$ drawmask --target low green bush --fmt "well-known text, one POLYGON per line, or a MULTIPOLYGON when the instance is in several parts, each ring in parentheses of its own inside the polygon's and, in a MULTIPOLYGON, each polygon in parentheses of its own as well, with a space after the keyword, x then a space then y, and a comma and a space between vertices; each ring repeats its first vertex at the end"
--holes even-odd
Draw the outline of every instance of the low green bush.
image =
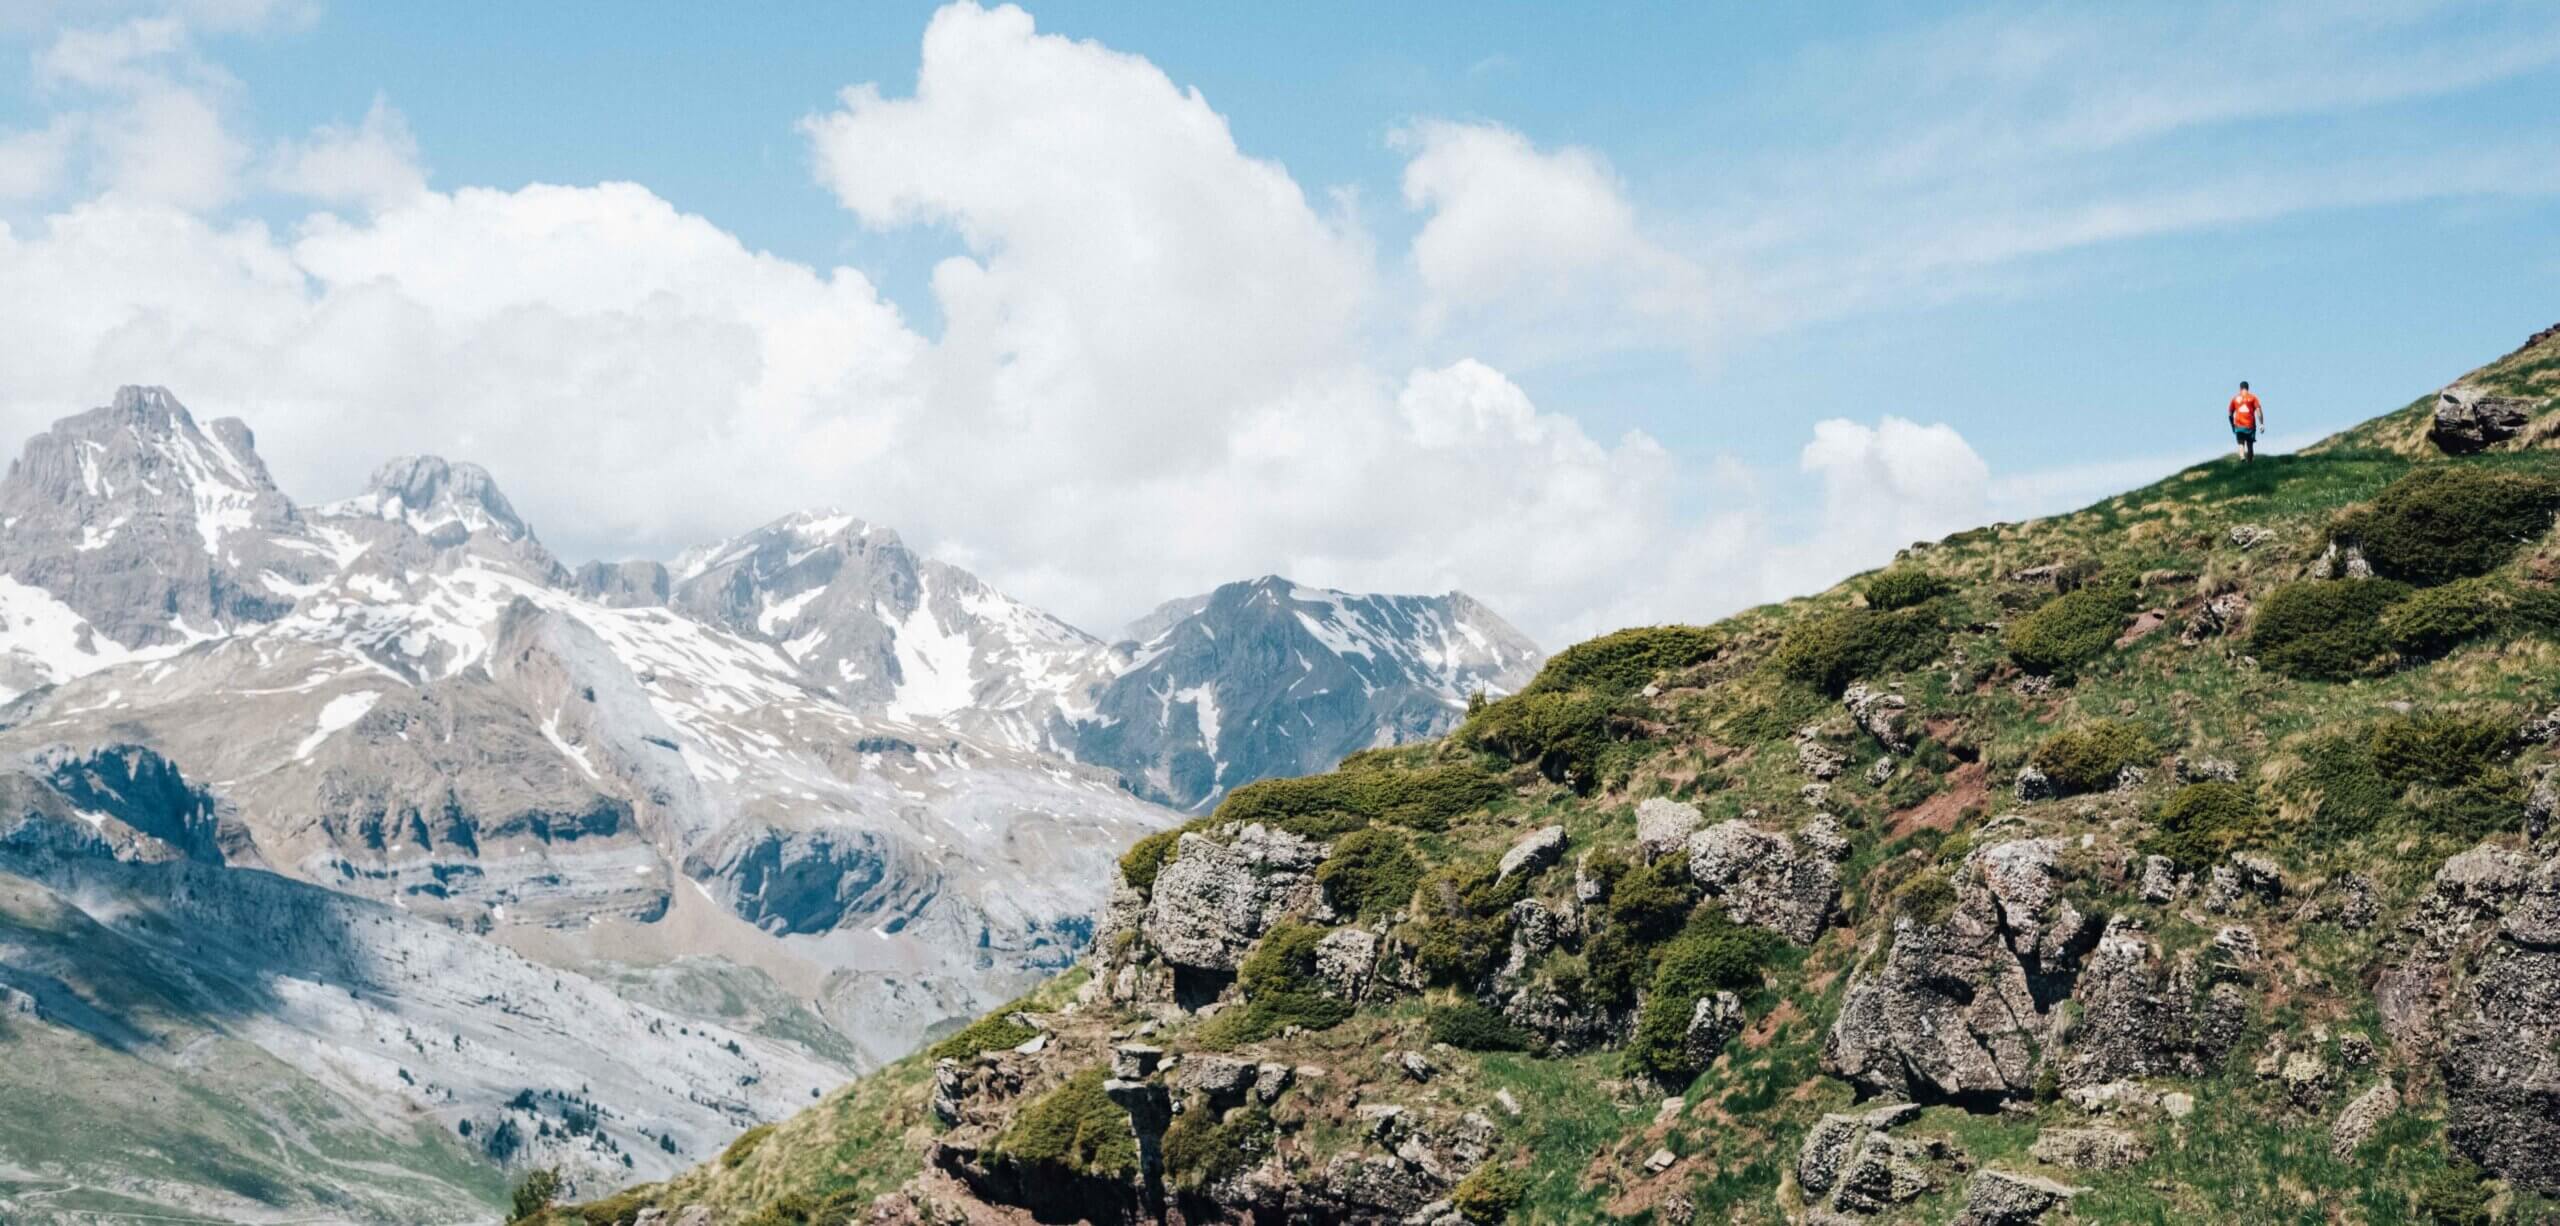
POLYGON ((2113 787, 2124 767, 2147 765, 2158 758, 2160 750, 2140 728, 2122 721, 2101 719, 2056 734, 2038 747, 2030 761, 2064 793, 2101 791, 2113 787))
POLYGON ((1893 914, 1910 918, 1919 923, 1932 925, 1944 922, 1952 913, 1957 901, 1957 892, 1949 873, 1925 866, 1898 888, 1891 898, 1893 914))
POLYGON ((1211 1185, 1246 1170, 1271 1151, 1276 1131, 1272 1118, 1260 1107, 1246 1106, 1222 1114, 1206 1109, 1194 1109, 1176 1117, 1161 1138, 1161 1154, 1166 1170, 1177 1187, 1195 1189, 1211 1185))
POLYGON ((2407 586, 2388 580, 2309 580, 2284 585, 2271 592, 2256 613, 2249 640, 2249 651, 2264 667, 2284 675, 2306 679, 2339 680, 2354 676, 2374 663, 2389 647, 2382 622, 2384 611, 2409 593, 2407 586))
POLYGON ((1394 911, 1409 902, 1421 880, 1422 865, 1404 836, 1383 827, 1372 827, 1349 833, 1336 842, 1332 855, 1316 869, 1316 879, 1337 911, 1357 917, 1367 917, 1394 911))
MULTIPOLYGON (((552 1168, 539 1168, 529 1172, 513 1189, 511 1194, 512 1214, 510 1222, 524 1221, 543 1214, 559 1194, 561 1183, 557 1170, 552 1168)), ((772 1125, 763 1125, 760 1130, 769 1132, 772 1125)), ((759 1130, 750 1130, 751 1134, 759 1130)))
POLYGON ((1525 1200, 1528 1189, 1527 1175, 1499 1162, 1487 1162, 1461 1180, 1451 1193, 1450 1205, 1469 1222, 1484 1226, 1504 1222, 1525 1200))
POLYGON ((2383 637, 2392 650, 2411 660, 2432 660, 2467 642, 2490 636, 2505 627, 2509 602, 2504 585, 2485 578, 2468 578, 2420 590, 2386 609, 2382 618, 2383 637))
POLYGON ((2388 719, 2374 726, 2366 745, 2381 778, 2400 787, 2420 782, 2449 788, 2471 782, 2515 756, 2513 726, 2495 719, 2468 716, 2426 714, 2388 719))
POLYGON ((1625 697, 1666 674, 1687 668, 1713 657, 1724 641, 1722 635, 1698 626, 1672 625, 1625 629, 1571 646, 1552 656, 1522 692, 1528 694, 1584 690, 1607 697, 1625 697))
POLYGON ((774 1132, 775 1124, 763 1124, 747 1129, 736 1138, 721 1152, 720 1163, 724 1168, 734 1169, 747 1159, 774 1132))
POLYGON ((978 1019, 932 1046, 928 1052, 930 1058, 968 1060, 986 1051, 1007 1049, 1027 1041, 1038 1033, 1034 1028, 1009 1020, 1008 1015, 1018 1010, 1016 1005, 1009 1004, 996 1011, 978 1019))
POLYGON ((1571 783, 1585 791, 1598 784, 1601 760, 1615 738, 1612 726, 1613 702, 1586 691, 1550 692, 1519 695, 1486 705, 1460 727, 1455 735, 1460 743, 1498 755, 1514 763, 1533 764, 1549 779, 1571 783))
POLYGON ((1801 620, 1785 629, 1770 659, 1783 677, 1835 698, 1852 682, 1925 666, 1943 652, 1948 633, 1934 610, 1923 606, 1884 612, 1868 609, 1843 609, 1801 620))
POLYGON ((1537 1045, 1536 1036, 1516 1025, 1500 1012, 1470 998, 1456 1004, 1431 1008, 1427 1018, 1427 1031, 1431 1041, 1470 1051, 1528 1051, 1537 1045))
POLYGON ((1862 588, 1869 609, 1886 612, 1919 606, 1952 592, 1954 588, 1950 582, 1915 566, 1905 565, 1884 570, 1871 577, 1862 588))
POLYGON ((1525 874, 1500 881, 1490 868, 1451 865, 1428 873, 1413 895, 1414 918, 1403 931, 1416 964, 1429 981, 1470 990, 1492 972, 1496 960, 1508 947, 1510 905, 1526 895, 1527 881, 1525 874))
POLYGON ((2003 634, 2003 645, 2013 661, 2028 672, 2038 674, 2068 674, 2104 654, 2122 630, 2135 602, 2135 592, 2129 582, 2084 585, 2058 596, 2013 622, 2003 634))
POLYGON ((2507 471, 2474 463, 2450 462, 2426 465, 2390 484, 2366 507, 2343 518, 2338 535, 2358 544, 2379 575, 2424 586, 2487 573, 2506 563, 2521 545, 2549 533, 2560 504, 2560 482, 2542 474, 2507 471))
POLYGON ((2229 853, 2262 844, 2270 834, 2269 823, 2250 788, 2235 783, 2212 781, 2184 785, 2163 801, 2154 815, 2155 833, 2141 845, 2146 853, 2165 856, 2185 867, 2197 870, 2218 862, 2229 853))
POLYGON ((1586 944, 1586 974, 1580 1002, 1597 1009, 1618 1009, 1630 1004, 1652 975, 1655 958, 1663 942, 1680 931, 1688 921, 1701 896, 1684 852, 1675 852, 1648 864, 1633 864, 1611 851, 1593 853, 1583 867, 1602 887, 1602 911, 1607 921, 1586 944))
POLYGON ((1233 790, 1210 819, 1216 823, 1258 823, 1311 838, 1332 838, 1360 828, 1375 820, 1431 831, 1444 830, 1452 819, 1492 802, 1502 794, 1501 781, 1471 765, 1462 763, 1418 767, 1364 764, 1317 775, 1259 780, 1233 790))
POLYGON ((2305 832, 2316 844, 2329 845, 2375 832, 2395 812, 2400 789, 2391 785, 2376 767, 2366 737, 2339 735, 2316 740, 2302 750, 2303 766, 2285 778, 2281 786, 2284 794, 2309 813, 2305 832))
POLYGON ((1098 1065, 1078 1073, 1025 1108, 997 1138, 994 1149, 1024 1163, 1048 1165, 1079 1173, 1124 1176, 1136 1173, 1139 1156, 1129 1115, 1103 1091, 1106 1071, 1098 1065))
POLYGON ((1736 924, 1714 910, 1707 911, 1661 950, 1634 1036, 1625 1053, 1630 1069, 1668 1086, 1684 1085, 1704 1068, 1686 1049, 1686 1031, 1699 999, 1716 990, 1749 991, 1759 987, 1761 969, 1774 950, 1776 937, 1764 929, 1736 924))
POLYGON ((1219 1013, 1198 1031, 1203 1043, 1222 1048, 1264 1039, 1294 1025, 1307 1030, 1324 1030, 1340 1023, 1352 1014, 1352 1005, 1324 993, 1316 971, 1315 948, 1328 929, 1297 923, 1283 923, 1270 930, 1241 964, 1238 976, 1244 1002, 1219 1013))
POLYGON ((2510 632, 2521 635, 2534 635, 2545 639, 2560 640, 2560 588, 2544 586, 2522 586, 2510 592, 2510 607, 2507 614, 2510 632))
POLYGON ((1124 881, 1130 886, 1143 892, 1149 892, 1162 867, 1174 854, 1182 830, 1176 828, 1149 835, 1139 840, 1123 853, 1118 862, 1124 881))

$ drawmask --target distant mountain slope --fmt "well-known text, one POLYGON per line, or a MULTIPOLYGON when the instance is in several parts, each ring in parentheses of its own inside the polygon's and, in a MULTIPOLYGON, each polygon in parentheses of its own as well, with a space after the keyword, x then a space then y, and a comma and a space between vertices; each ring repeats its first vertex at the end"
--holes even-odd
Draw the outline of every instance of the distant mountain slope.
POLYGON ((847 1085, 735 1156, 535 1223, 892 1222, 1822 1223, 2542 1222, 2560 1220, 2560 434, 2560 329, 2412 406, 2297 455, 2203 463, 2071 514, 1956 532, 1832 589, 1702 626, 1637 627, 1559 651, 1517 695, 1487 703, 1446 739, 1362 755, 1334 773, 1237 789, 1210 815, 1131 846, 1095 945, 1079 966, 925 1052, 847 1085))

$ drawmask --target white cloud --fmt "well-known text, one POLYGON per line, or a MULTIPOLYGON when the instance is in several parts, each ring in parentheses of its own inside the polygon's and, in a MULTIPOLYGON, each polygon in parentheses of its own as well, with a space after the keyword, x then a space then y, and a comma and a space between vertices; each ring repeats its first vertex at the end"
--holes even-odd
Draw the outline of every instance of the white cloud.
POLYGON ((59 188, 66 170, 66 162, 78 129, 72 122, 59 116, 40 128, 0 133, 0 203, 30 200, 48 196, 59 188))
POLYGON ((1425 332, 1473 323, 1488 328, 1498 342, 1514 345, 1564 326, 1578 349, 1635 344, 1677 345, 1697 343, 1709 319, 1707 277, 1696 264, 1663 248, 1640 232, 1635 208, 1601 155, 1584 148, 1539 151, 1519 132, 1494 124, 1429 121, 1400 130, 1393 142, 1411 154, 1401 180, 1406 205, 1430 214, 1412 243, 1411 257, 1425 294, 1420 311, 1425 332))
POLYGON ((269 185, 281 191, 330 204, 354 204, 377 210, 415 197, 425 190, 426 180, 417 145, 404 116, 378 95, 358 125, 322 125, 303 141, 282 143, 271 155, 267 178, 269 185))

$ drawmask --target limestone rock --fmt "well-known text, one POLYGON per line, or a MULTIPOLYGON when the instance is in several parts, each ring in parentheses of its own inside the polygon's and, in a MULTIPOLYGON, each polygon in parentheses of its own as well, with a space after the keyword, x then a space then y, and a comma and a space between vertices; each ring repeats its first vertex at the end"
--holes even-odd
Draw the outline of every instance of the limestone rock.
POLYGON ((1344 927, 1332 931, 1318 941, 1314 951, 1317 976, 1327 994, 1338 999, 1357 1000, 1364 994, 1373 978, 1379 954, 1380 939, 1377 933, 1362 928, 1344 927))
POLYGON ((1743 1003, 1735 994, 1727 991, 1717 991, 1701 997, 1696 1003, 1683 1035, 1683 1054, 1696 1066, 1702 1068, 1714 1061, 1733 1038, 1740 1033, 1744 1023, 1743 1003))
POLYGON ((1637 844, 1643 857, 1649 861, 1685 847, 1688 839, 1703 823, 1702 814, 1693 805, 1655 796, 1642 801, 1637 808, 1637 844))
POLYGON ((1147 940, 1171 964, 1209 970, 1234 971, 1253 942, 1285 915, 1311 906, 1317 895, 1312 872, 1329 852, 1329 846, 1255 824, 1242 828, 1231 845, 1188 831, 1179 836, 1175 858, 1163 867, 1154 884, 1144 928, 1147 940))
POLYGON ((1720 899, 1732 921, 1770 928, 1800 945, 1811 944, 1829 922, 1840 892, 1839 866, 1829 858, 1785 836, 1763 831, 1736 819, 1694 833, 1688 843, 1689 871, 1710 898, 1720 899))
POLYGON ((1556 863, 1562 856, 1567 840, 1565 828, 1560 825, 1549 825, 1532 832, 1519 840, 1500 858, 1497 879, 1506 879, 1517 873, 1535 874, 1556 863))
POLYGON ((1987 1167, 1977 1172, 1969 1183, 1964 1208, 1954 1221, 1956 1226, 2026 1226, 2043 1221, 2049 1212, 2066 1204, 2083 1189, 2069 1187, 2049 1180, 1987 1167))
POLYGON ((2058 794, 2058 789, 2044 772, 2031 765, 2021 767, 2015 778, 2012 789, 2013 797, 2023 803, 2052 798, 2058 794))
POLYGON ((2444 453, 2458 455, 2476 453, 2521 434, 2528 427, 2535 402, 2527 398, 2494 394, 2475 385, 2457 384, 2440 391, 2427 437, 2444 453))
POLYGON ((2046 1129, 2040 1133, 2031 1150, 2033 1157, 2046 1164, 2079 1170, 2117 1170, 2142 1162, 2148 1155, 2148 1146, 2140 1136, 2128 1130, 2104 1127, 2046 1129))
POLYGON ((1846 765, 1846 754, 1816 740, 1808 739, 1799 743, 1797 751, 1800 769, 1808 776, 1816 780, 1826 781, 1836 778, 1846 765))
POLYGON ((2234 635, 2247 619, 2251 604, 2246 594, 2231 592, 2210 597, 2200 605, 2182 630, 2180 636, 2182 643, 2193 646, 2208 638, 2234 635))
POLYGON ((1910 752, 1911 741, 1901 725, 1909 705, 1903 695, 1874 690, 1863 684, 1852 684, 1841 699, 1853 722, 1889 751, 1898 754, 1910 752))
POLYGON ((2331 1152, 2337 1159, 2346 1160, 2368 1139, 2379 1126, 2399 1109, 2402 1100, 2392 1082, 2386 1079, 2351 1101, 2340 1113, 2331 1130, 2331 1152))

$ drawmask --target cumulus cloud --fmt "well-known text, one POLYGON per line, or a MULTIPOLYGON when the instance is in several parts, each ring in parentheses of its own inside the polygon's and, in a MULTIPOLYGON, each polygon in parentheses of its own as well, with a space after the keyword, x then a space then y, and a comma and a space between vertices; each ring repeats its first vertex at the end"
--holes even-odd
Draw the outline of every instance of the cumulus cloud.
MULTIPOLYGON (((0 238, 0 325, 14 359, 0 368, 0 427, 20 437, 128 382, 166 383, 202 413, 246 416, 287 490, 309 500, 340 495, 389 454, 429 450, 487 463, 548 540, 568 557, 666 555, 807 504, 840 504, 1083 624, 1105 628, 1167 596, 1269 571, 1356 588, 1473 590, 1551 644, 1627 622, 1704 618, 1781 593, 1803 573, 1834 578, 1962 509, 1982 466, 1951 430, 1905 422, 1823 423, 1804 463, 1835 496, 1804 522, 1768 513, 1731 462, 1686 463, 1640 432, 1606 440, 1534 401, 1497 367, 1455 352, 1412 366, 1380 360, 1376 321, 1395 281, 1354 220, 1318 205, 1281 165, 1247 154, 1209 101, 1138 57, 1043 33, 1020 11, 958 5, 932 19, 911 94, 860 86, 803 125, 818 177, 861 226, 944 230, 958 247, 930 278, 938 330, 912 323, 856 268, 817 268, 760 252, 635 183, 431 191, 406 128, 389 105, 276 150, 263 182, 359 211, 315 214, 287 230, 221 217, 212 180, 139 191, 120 181, 0 238)), ((1417 128, 1417 200, 1433 213, 1418 260, 1443 300, 1633 295, 1667 276, 1596 158, 1542 151, 1496 129, 1417 128), (1487 251, 1552 223, 1487 203, 1526 183, 1595 229, 1508 284, 1487 251)), ((138 56, 91 48, 65 58, 62 80, 112 82, 138 56)))
POLYGON ((418 196, 426 189, 426 178, 416 142, 403 115, 378 94, 362 120, 356 125, 322 125, 305 140, 282 143, 269 158, 268 183, 277 190, 329 204, 353 204, 376 210, 418 196))

